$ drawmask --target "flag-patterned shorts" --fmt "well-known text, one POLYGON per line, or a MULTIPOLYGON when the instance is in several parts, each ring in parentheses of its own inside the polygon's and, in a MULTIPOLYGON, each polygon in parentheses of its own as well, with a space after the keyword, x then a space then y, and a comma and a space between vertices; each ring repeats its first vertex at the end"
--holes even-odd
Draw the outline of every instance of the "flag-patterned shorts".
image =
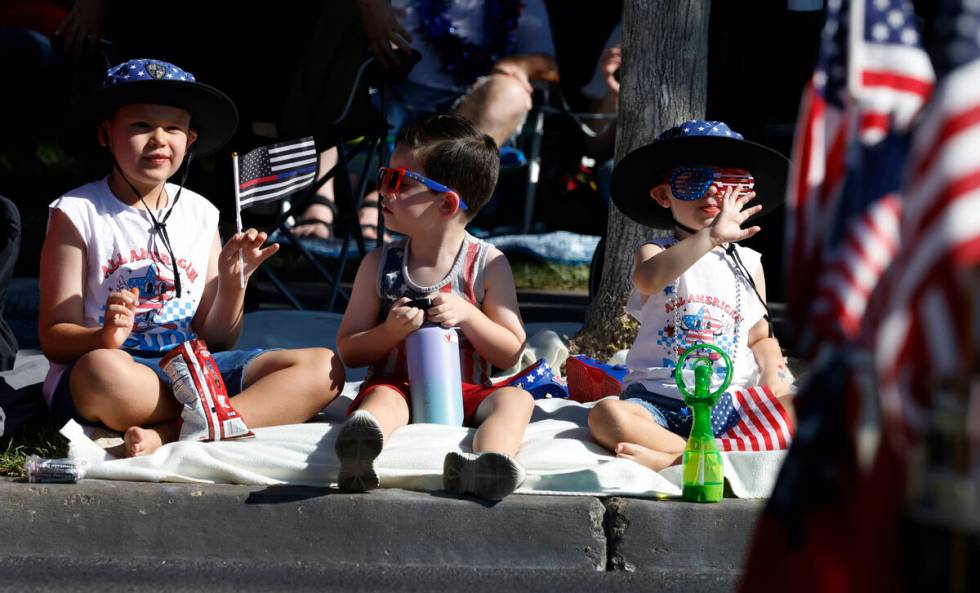
MULTIPOLYGON (((621 395, 621 399, 641 406, 650 413, 654 421, 674 433, 686 439, 690 434, 693 419, 693 415, 689 407, 682 400, 649 392, 640 383, 633 383, 628 385, 621 395)), ((732 402, 732 396, 729 391, 720 396, 712 411, 711 423, 715 437, 721 437, 739 422, 740 416, 732 402)))

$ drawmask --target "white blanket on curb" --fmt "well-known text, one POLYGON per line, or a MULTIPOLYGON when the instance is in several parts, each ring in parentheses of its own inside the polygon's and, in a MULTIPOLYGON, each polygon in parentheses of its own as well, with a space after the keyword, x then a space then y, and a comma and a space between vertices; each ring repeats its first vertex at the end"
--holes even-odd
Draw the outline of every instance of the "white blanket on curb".
MULTIPOLYGON (((71 456, 90 460, 87 478, 140 481, 220 483, 265 485, 288 484, 327 486, 335 483, 339 465, 333 447, 339 425, 322 422, 254 429, 255 439, 207 443, 178 442, 165 445, 149 456, 116 460, 88 437, 79 425, 71 421, 61 431, 71 442, 71 456)), ((680 495, 681 469, 678 465, 657 473, 629 460, 617 459, 591 439, 586 421, 590 405, 562 399, 539 400, 517 457, 527 470, 527 480, 517 492, 531 494, 662 497, 680 495)), ((449 450, 470 450, 474 430, 467 428, 415 423, 394 432, 375 464, 384 487, 432 491, 441 490, 443 458, 449 450)), ((726 477, 734 494, 741 498, 764 498, 770 494, 785 453, 779 452, 744 452, 723 454, 726 477)))

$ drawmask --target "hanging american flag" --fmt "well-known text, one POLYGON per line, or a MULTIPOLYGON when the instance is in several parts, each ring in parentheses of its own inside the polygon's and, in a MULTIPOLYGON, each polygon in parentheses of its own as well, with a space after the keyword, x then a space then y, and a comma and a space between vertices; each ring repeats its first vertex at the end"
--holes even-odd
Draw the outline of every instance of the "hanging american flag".
POLYGON ((876 359, 885 418, 915 431, 921 428, 928 416, 932 397, 938 385, 968 384, 977 346, 974 342, 977 270, 980 263, 980 42, 977 24, 980 20, 980 7, 976 1, 947 2, 937 25, 938 38, 944 40, 935 53, 941 83, 916 133, 912 147, 911 176, 905 188, 905 206, 901 223, 902 247, 884 281, 883 293, 886 306, 877 330, 876 359))
POLYGON ((830 0, 816 70, 804 93, 795 141, 787 201, 787 244, 790 249, 786 273, 790 316, 800 328, 804 320, 815 321, 814 309, 834 323, 812 324, 817 328, 835 327, 831 335, 853 336, 855 324, 862 317, 871 290, 896 248, 894 199, 876 209, 869 206, 895 191, 900 183, 905 158, 904 133, 930 94, 934 73, 922 47, 916 21, 907 0, 830 0), (850 221, 863 216, 865 226, 850 221), (865 172, 856 180, 855 172, 865 172), (834 277, 823 278, 825 272, 834 277))
POLYGON ((716 439, 722 451, 764 451, 784 449, 788 447, 795 431, 792 422, 783 406, 767 387, 752 387, 724 394, 714 408, 726 413, 719 416, 726 417, 733 413, 739 417, 737 422, 716 439))
POLYGON ((313 137, 306 137, 297 140, 261 147, 250 152, 240 158, 238 162, 239 172, 238 187, 239 209, 244 208, 257 203, 281 197, 301 189, 314 181, 317 167, 317 154, 313 137))

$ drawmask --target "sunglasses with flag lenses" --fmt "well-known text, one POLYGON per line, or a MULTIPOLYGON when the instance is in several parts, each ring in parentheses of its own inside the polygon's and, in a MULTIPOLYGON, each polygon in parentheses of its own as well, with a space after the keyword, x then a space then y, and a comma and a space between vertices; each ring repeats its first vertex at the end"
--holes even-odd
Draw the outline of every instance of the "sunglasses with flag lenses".
MULTIPOLYGON (((409 179, 415 182, 419 183, 432 190, 439 193, 447 193, 453 191, 446 186, 415 172, 403 168, 379 167, 379 192, 386 195, 393 196, 398 192, 404 179, 409 179)), ((465 210, 467 209, 465 202, 460 198, 460 209, 465 210)))
POLYGON ((708 167, 679 167, 671 172, 669 179, 670 188, 675 198, 684 201, 692 201, 702 198, 707 192, 710 186, 716 185, 720 192, 727 186, 738 187, 740 195, 746 195, 754 188, 754 178, 750 175, 739 169, 708 167))

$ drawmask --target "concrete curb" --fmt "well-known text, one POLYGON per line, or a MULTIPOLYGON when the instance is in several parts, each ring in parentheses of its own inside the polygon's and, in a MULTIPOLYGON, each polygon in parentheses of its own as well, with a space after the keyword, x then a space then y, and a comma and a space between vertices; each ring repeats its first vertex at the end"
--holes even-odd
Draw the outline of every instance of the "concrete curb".
POLYGON ((71 556, 233 560, 245 561, 256 558, 274 561, 392 565, 522 568, 555 568, 591 571, 605 570, 607 545, 603 527, 604 507, 598 499, 587 497, 513 496, 494 506, 463 498, 399 490, 383 490, 357 495, 317 488, 135 483, 90 480, 77 484, 27 484, 1 480, 0 495, 0 556, 71 556))
POLYGON ((547 580, 540 571, 581 575, 583 585, 597 573, 635 575, 634 583, 655 584, 659 591, 734 591, 764 501, 729 499, 710 505, 628 498, 516 495, 496 504, 442 494, 388 489, 357 495, 321 488, 151 483, 86 480, 78 484, 31 484, 6 478, 0 480, 0 557, 45 558, 97 563, 113 557, 160 562, 259 563, 304 566, 303 570, 337 571, 343 566, 382 570, 408 566, 425 571, 489 571, 505 579, 518 579, 523 570, 547 580))
POLYGON ((742 566, 753 536, 756 521, 765 506, 765 500, 750 500, 728 499, 716 504, 700 504, 677 501, 663 502, 640 499, 614 498, 606 500, 606 534, 610 545, 608 555, 611 569, 644 570, 651 567, 668 570, 681 569, 701 570, 707 568, 723 571, 738 571, 742 566))

